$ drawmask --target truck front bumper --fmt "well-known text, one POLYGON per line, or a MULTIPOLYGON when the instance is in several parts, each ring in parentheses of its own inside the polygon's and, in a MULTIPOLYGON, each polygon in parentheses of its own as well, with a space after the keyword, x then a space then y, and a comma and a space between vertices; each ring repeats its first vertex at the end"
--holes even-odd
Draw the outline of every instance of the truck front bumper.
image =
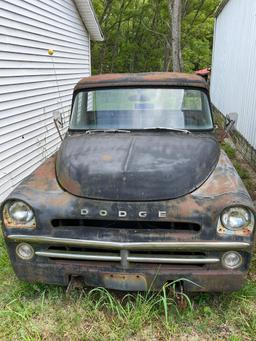
POLYGON ((192 241, 144 242, 122 242, 95 240, 88 240, 69 238, 59 238, 48 236, 10 234, 6 236, 6 240, 12 263, 17 276, 21 279, 32 282, 38 282, 67 285, 72 277, 77 277, 83 282, 85 286, 94 287, 100 286, 112 289, 132 291, 159 290, 164 284, 177 280, 182 280, 186 291, 204 291, 218 292, 239 290, 243 284, 247 273, 252 244, 246 242, 232 241, 228 242, 222 241, 192 241), (236 251, 240 253, 243 259, 240 269, 230 270, 223 268, 222 263, 223 254, 228 251, 236 251), (28 260, 19 259, 15 248, 21 243, 26 243, 32 246, 34 254, 32 258, 28 260))

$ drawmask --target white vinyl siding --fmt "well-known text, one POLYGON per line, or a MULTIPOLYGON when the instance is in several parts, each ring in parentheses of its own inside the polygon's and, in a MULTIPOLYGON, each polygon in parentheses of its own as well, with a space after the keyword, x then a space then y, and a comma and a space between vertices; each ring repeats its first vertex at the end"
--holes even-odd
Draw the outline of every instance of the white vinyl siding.
POLYGON ((53 122, 53 113, 56 109, 62 112, 64 119, 64 132, 68 125, 73 88, 80 78, 90 75, 90 44, 89 35, 80 16, 73 0, 0 0, 0 154, 0 203, 17 184, 28 175, 56 150, 61 142, 53 122), (52 49, 56 52, 52 57, 48 55, 48 49, 52 49))
POLYGON ((238 113, 237 129, 254 148, 256 148, 256 0, 229 0, 224 8, 217 17, 215 27, 214 46, 212 67, 211 90, 211 96, 213 104, 225 115, 234 112, 238 113))

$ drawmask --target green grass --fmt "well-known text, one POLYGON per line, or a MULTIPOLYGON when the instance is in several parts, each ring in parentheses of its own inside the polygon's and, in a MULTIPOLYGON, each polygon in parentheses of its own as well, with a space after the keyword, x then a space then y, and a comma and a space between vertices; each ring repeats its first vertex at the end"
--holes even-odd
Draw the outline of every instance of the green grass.
POLYGON ((236 155, 236 151, 235 150, 232 146, 227 143, 223 143, 225 142, 221 143, 221 148, 225 151, 227 155, 230 159, 230 160, 234 160, 236 155))
POLYGON ((134 341, 151 340, 225 340, 233 341, 255 340, 256 330, 256 279, 255 272, 252 272, 244 288, 239 293, 225 294, 197 294, 189 297, 187 308, 181 310, 167 289, 155 294, 148 293, 126 294, 110 292, 102 288, 88 290, 74 291, 68 298, 65 293, 65 288, 54 286, 38 284, 34 285, 19 281, 12 271, 2 237, 0 237, 0 340, 114 340, 130 340, 134 341))
POLYGON ((236 151, 230 144, 226 143, 222 143, 221 146, 221 148, 225 151, 229 158, 232 162, 236 169, 239 175, 240 176, 249 192, 251 192, 254 186, 250 175, 247 169, 236 157, 236 151))
POLYGON ((236 158, 236 152, 234 148, 228 144, 226 143, 222 143, 222 145, 221 145, 223 149, 226 153, 234 165, 236 169, 242 180, 250 180, 250 175, 247 169, 242 165, 239 162, 236 158))

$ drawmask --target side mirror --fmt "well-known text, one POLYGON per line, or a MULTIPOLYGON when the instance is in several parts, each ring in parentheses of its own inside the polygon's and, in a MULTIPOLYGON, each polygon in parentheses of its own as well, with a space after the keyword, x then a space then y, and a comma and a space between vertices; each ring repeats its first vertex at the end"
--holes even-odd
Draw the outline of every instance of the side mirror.
POLYGON ((225 131, 226 135, 237 126, 238 114, 236 113, 231 113, 227 115, 226 114, 225 123, 225 131))
POLYGON ((55 110, 53 113, 53 120, 61 127, 63 127, 63 120, 61 112, 59 110, 55 110))
POLYGON ((53 119, 54 123, 59 135, 60 139, 63 140, 63 138, 61 134, 60 128, 64 127, 63 126, 63 121, 62 116, 60 112, 60 111, 57 110, 53 112, 53 119))

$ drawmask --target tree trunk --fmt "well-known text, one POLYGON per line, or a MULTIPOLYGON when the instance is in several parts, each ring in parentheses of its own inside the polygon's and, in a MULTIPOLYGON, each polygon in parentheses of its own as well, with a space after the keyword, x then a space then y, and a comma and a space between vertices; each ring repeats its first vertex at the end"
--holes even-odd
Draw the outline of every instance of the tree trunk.
POLYGON ((181 22, 182 4, 182 0, 169 0, 169 8, 171 20, 172 32, 172 55, 173 71, 176 72, 182 72, 183 66, 181 48, 181 22))
POLYGON ((168 72, 170 67, 171 59, 171 47, 169 42, 167 41, 165 46, 164 53, 163 72, 168 72))

